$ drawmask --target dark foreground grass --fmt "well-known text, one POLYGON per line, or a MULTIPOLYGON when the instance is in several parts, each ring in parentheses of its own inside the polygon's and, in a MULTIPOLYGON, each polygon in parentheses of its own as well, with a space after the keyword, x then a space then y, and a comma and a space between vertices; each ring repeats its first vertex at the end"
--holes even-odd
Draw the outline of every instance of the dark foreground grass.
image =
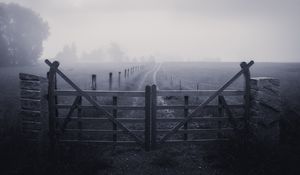
POLYGON ((299 127, 300 118, 298 114, 292 110, 285 110, 281 125, 285 125, 282 128, 281 144, 269 144, 258 139, 254 134, 241 131, 237 133, 227 142, 204 145, 203 144, 197 145, 184 144, 176 145, 160 145, 159 149, 150 152, 146 152, 140 147, 136 146, 127 147, 123 146, 97 145, 81 144, 59 145, 54 154, 49 154, 46 147, 42 151, 34 142, 26 142, 20 135, 15 134, 1 141, 0 149, 1 163, 0 174, 28 174, 32 175, 37 174, 69 174, 76 175, 117 174, 167 174, 171 175, 188 174, 208 174, 241 175, 239 174, 253 175, 300 174, 299 161, 300 163, 300 131, 299 127))
POLYGON ((239 174, 256 175, 276 175, 287 174, 291 175, 300 174, 300 169, 299 165, 300 159, 300 116, 294 111, 290 109, 285 109, 282 115, 281 126, 281 134, 279 143, 269 143, 260 139, 258 135, 253 134, 251 127, 247 132, 242 130, 231 137, 229 141, 221 145, 214 145, 214 149, 209 150, 205 157, 205 161, 209 163, 213 167, 214 167, 224 174, 234 174, 241 175, 239 174))

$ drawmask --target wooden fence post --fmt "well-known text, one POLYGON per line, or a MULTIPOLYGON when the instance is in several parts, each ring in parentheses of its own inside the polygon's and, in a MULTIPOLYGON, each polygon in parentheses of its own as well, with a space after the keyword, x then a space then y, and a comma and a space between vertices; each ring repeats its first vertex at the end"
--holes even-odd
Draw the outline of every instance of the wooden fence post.
MULTIPOLYGON (((117 118, 117 96, 113 96, 113 107, 114 105, 113 113, 112 113, 114 118, 117 118)), ((113 141, 116 142, 117 140, 117 132, 116 134, 117 128, 117 126, 114 122, 113 125, 113 131, 114 129, 115 133, 113 133, 113 141)))
MULTIPOLYGON (((97 90, 97 85, 96 78, 96 74, 92 74, 92 80, 91 89, 93 90, 97 90)), ((97 100, 97 96, 93 96, 93 99, 97 100)))
POLYGON ((49 83, 48 88, 48 98, 49 124, 49 131, 50 149, 50 154, 53 155, 55 149, 56 141, 56 132, 55 134, 56 122, 57 111, 56 106, 56 96, 54 90, 55 92, 56 84, 56 73, 55 69, 58 68, 60 62, 54 61, 51 66, 50 68, 48 80, 49 83))
POLYGON ((127 70, 125 68, 124 73, 124 77, 126 80, 127 76, 127 70))
POLYGON ((93 90, 97 90, 97 85, 96 78, 96 74, 92 74, 92 84, 91 89, 93 90))
POLYGON ((112 90, 112 72, 110 72, 109 75, 109 90, 112 90))
POLYGON ((145 89, 145 134, 144 139, 145 137, 145 149, 146 151, 150 151, 151 148, 150 147, 151 140, 150 133, 151 117, 151 88, 148 84, 145 89))
POLYGON ((156 109, 157 103, 157 89, 156 85, 152 85, 151 96, 151 150, 157 149, 156 148, 156 142, 157 130, 156 121, 157 107, 156 109))
POLYGON ((121 87, 121 72, 118 72, 118 88, 120 91, 121 87))
POLYGON ((181 79, 179 82, 179 90, 183 90, 182 89, 181 79))
MULTIPOLYGON (((188 116, 189 112, 189 107, 188 109, 189 101, 189 96, 184 96, 184 117, 186 118, 188 116)), ((186 133, 184 133, 184 140, 188 140, 188 134, 186 133)), ((188 123, 185 123, 184 126, 184 127, 185 132, 188 128, 188 123)))

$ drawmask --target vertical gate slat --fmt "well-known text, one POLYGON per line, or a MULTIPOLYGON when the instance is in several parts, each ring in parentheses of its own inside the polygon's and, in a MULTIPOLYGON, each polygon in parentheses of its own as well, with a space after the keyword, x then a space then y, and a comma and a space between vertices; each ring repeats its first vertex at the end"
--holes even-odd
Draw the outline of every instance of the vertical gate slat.
MULTIPOLYGON (((188 111, 189 111, 188 107, 189 103, 189 96, 184 96, 184 117, 186 118, 188 115, 188 111)), ((188 135, 189 134, 185 133, 184 133, 183 137, 184 135, 184 140, 188 140, 188 135)), ((185 123, 184 126, 184 130, 187 130, 188 128, 188 123, 185 123)))
POLYGON ((79 100, 77 105, 78 109, 77 107, 77 111, 78 123, 77 121, 78 129, 78 140, 81 140, 82 138, 82 107, 81 109, 82 103, 82 96, 79 96, 79 100))
MULTIPOLYGON (((216 117, 224 117, 224 107, 222 99, 223 97, 224 96, 220 95, 218 97, 218 116, 216 117)), ((222 128, 221 124, 222 124, 221 120, 218 120, 217 129, 217 138, 221 138, 221 126, 222 128)))
MULTIPOLYGON (((113 96, 113 105, 115 108, 113 110, 113 116, 116 120, 117 116, 117 96, 113 96)), ((117 135, 115 131, 113 134, 113 141, 116 142, 117 140, 117 135)), ((117 130, 117 126, 114 122, 113 124, 113 130, 116 131, 117 130)))

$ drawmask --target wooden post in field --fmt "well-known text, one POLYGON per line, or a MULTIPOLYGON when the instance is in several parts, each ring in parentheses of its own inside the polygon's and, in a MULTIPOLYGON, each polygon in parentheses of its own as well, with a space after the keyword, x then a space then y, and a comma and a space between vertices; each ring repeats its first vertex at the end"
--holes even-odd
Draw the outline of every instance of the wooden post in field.
POLYGON ((181 79, 179 82, 179 90, 183 90, 182 89, 181 79))
POLYGON ((91 89, 93 90, 97 90, 97 85, 96 78, 96 74, 92 74, 92 82, 91 89))
MULTIPOLYGON (((184 117, 186 118, 188 116, 189 112, 188 106, 189 104, 189 96, 184 96, 184 117)), ((184 133, 184 140, 188 140, 188 134, 186 133, 184 133)), ((184 126, 184 127, 185 132, 188 128, 188 123, 185 123, 184 126)))
POLYGON ((124 72, 124 77, 126 80, 127 76, 127 69, 125 69, 124 72))
MULTIPOLYGON (((114 105, 113 113, 112 113, 114 118, 117 118, 117 107, 116 109, 117 105, 117 96, 113 96, 113 107, 114 105)), ((114 122, 113 125, 113 131, 114 129, 115 133, 113 133, 113 142, 116 142, 117 140, 117 132, 116 134, 117 128, 117 126, 114 122)))
POLYGON ((109 75, 109 90, 112 90, 112 72, 110 72, 109 75))
POLYGON ((151 88, 148 84, 145 89, 145 131, 144 135, 145 133, 144 139, 145 137, 145 149, 146 151, 150 151, 151 148, 150 147, 151 142, 150 138, 151 139, 150 135, 151 131, 150 132, 151 120, 151 88))
MULTIPOLYGON (((96 74, 92 74, 92 80, 91 89, 93 90, 97 90, 97 85, 96 78, 96 74)), ((97 97, 97 96, 93 96, 93 97, 96 101, 97 97)))
POLYGON ((120 91, 121 87, 121 72, 118 72, 118 88, 120 91))
MULTIPOLYGON (((222 97, 220 94, 218 97, 218 116, 216 117, 224 117, 224 106, 222 101, 222 97)), ((221 138, 222 134, 221 131, 222 125, 221 120, 218 120, 217 129, 217 138, 221 138)))
POLYGON ((157 103, 157 89, 156 85, 152 85, 151 96, 151 150, 157 149, 156 148, 156 138, 157 134, 156 119, 157 107, 156 109, 157 103))
POLYGON ((56 97, 55 93, 56 83, 56 73, 55 69, 58 68, 60 62, 54 61, 51 66, 50 69, 48 76, 48 83, 49 81, 48 88, 48 101, 49 119, 49 133, 50 151, 50 156, 52 156, 54 152, 56 144, 56 136, 55 132, 56 126, 56 118, 57 114, 56 103, 56 97))

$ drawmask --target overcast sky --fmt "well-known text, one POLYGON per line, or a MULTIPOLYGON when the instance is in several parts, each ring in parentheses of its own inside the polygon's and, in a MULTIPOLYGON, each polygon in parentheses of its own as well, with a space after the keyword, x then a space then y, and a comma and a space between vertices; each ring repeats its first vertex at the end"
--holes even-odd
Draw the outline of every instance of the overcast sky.
POLYGON ((105 48, 112 42, 119 43, 130 57, 136 57, 152 55, 166 59, 177 58, 199 59, 220 58, 224 61, 238 61, 252 59, 259 61, 300 61, 300 0, 0 0, 0 2, 15 2, 30 8, 37 12, 49 23, 51 35, 45 43, 43 58, 52 58, 66 44, 76 43, 79 52, 92 50, 100 47, 105 48))

